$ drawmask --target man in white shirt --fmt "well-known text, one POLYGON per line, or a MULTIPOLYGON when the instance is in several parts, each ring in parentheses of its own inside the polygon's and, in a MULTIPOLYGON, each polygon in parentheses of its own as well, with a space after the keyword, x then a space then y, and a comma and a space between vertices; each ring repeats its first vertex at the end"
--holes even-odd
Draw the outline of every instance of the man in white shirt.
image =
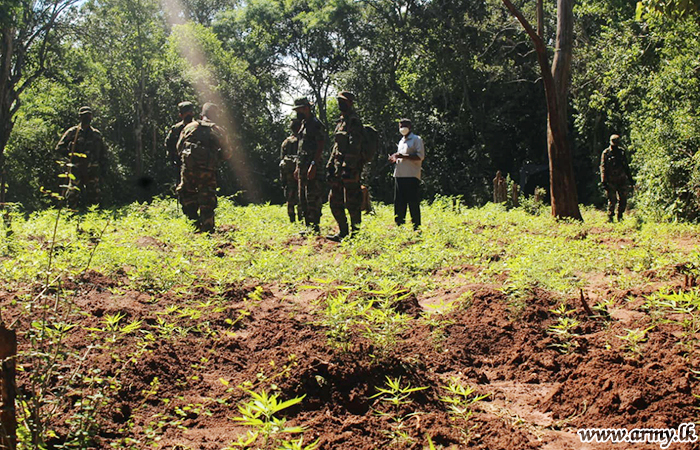
POLYGON ((407 208, 410 212, 413 229, 418 230, 421 224, 419 188, 420 183, 422 162, 425 157, 425 152, 422 138, 412 133, 412 124, 410 119, 402 118, 399 122, 399 131, 403 137, 399 142, 397 152, 389 156, 389 161, 395 164, 394 174, 395 182, 394 210, 396 225, 404 225, 407 208))

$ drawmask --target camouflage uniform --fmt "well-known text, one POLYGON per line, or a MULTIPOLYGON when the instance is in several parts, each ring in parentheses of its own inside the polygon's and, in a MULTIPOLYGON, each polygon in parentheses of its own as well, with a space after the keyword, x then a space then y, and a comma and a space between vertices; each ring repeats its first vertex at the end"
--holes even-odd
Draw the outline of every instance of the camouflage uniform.
MULTIPOLYGON (((294 175, 298 160, 298 147, 299 139, 297 134, 295 133, 285 139, 281 146, 280 159, 280 179, 284 185, 285 196, 287 205, 288 213, 291 222, 295 222, 296 218, 295 206, 299 204, 299 191, 298 183, 294 175)), ((299 205, 298 210, 298 220, 301 221, 304 216, 302 207, 299 205)))
MULTIPOLYGON (((183 120, 170 127, 165 139, 164 143, 169 161, 177 168, 178 178, 181 170, 181 158, 177 150, 177 144, 181 133, 185 126, 192 122, 192 116, 186 116, 183 120)), ((194 105, 190 102, 180 102, 178 106, 181 117, 188 112, 194 112, 194 105)), ((179 184, 179 178, 176 184, 179 184)))
MULTIPOLYGON (((72 185, 77 187, 79 191, 68 190, 66 194, 69 206, 82 208, 100 203, 100 173, 107 151, 100 131, 90 126, 77 125, 70 128, 64 133, 56 147, 57 152, 62 156, 67 158, 73 165, 71 172, 75 179, 71 181, 72 185)), ((88 113, 92 116, 92 111, 84 106, 80 111, 81 116, 88 113)))
POLYGON ((317 166, 317 175, 312 179, 308 179, 308 171, 311 164, 319 164, 315 160, 317 149, 319 144, 325 142, 325 127, 313 114, 311 117, 303 120, 301 129, 299 135, 299 158, 297 164, 298 181, 299 203, 301 210, 304 211, 306 224, 317 232, 319 231, 322 203, 322 185, 319 181, 319 171, 317 166))
POLYGON ((334 134, 335 142, 333 146, 327 166, 328 176, 331 187, 329 202, 331 211, 339 226, 339 238, 348 235, 348 226, 345 211, 347 207, 353 232, 357 231, 361 223, 361 210, 363 198, 361 188, 360 178, 364 162, 363 163, 361 152, 364 129, 359 116, 354 110, 350 110, 338 120, 334 134))
POLYGON ((187 125, 181 133, 176 149, 181 156, 181 180, 177 190, 184 214, 190 219, 196 222, 199 231, 210 232, 215 229, 214 216, 214 211, 217 205, 217 171, 221 162, 230 159, 231 152, 223 129, 205 118, 201 120, 196 120, 187 125))
POLYGON ((617 214, 618 221, 622 219, 627 203, 632 176, 628 165, 625 153, 617 144, 618 135, 613 135, 611 138, 610 146, 603 151, 600 166, 601 180, 608 199, 608 218, 611 222, 615 214, 615 208, 619 198, 617 214))

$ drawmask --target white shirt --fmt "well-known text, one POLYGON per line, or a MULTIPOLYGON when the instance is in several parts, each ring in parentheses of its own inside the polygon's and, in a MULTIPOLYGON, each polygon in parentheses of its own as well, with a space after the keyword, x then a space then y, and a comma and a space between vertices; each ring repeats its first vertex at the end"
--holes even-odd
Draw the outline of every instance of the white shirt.
POLYGON ((424 145, 422 139, 411 132, 406 136, 402 137, 398 144, 398 153, 406 156, 416 155, 421 159, 415 160, 404 158, 398 158, 395 164, 394 178, 421 178, 421 170, 422 162, 425 157, 424 145))

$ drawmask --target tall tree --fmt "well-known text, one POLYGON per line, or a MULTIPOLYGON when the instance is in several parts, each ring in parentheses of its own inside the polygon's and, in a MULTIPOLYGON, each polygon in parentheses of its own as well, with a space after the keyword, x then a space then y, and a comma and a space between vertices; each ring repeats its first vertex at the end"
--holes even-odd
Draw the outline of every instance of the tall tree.
POLYGON ((0 4, 2 10, 0 19, 0 183, 4 179, 4 159, 5 149, 14 125, 14 118, 21 104, 20 95, 45 73, 57 51, 58 42, 64 29, 62 21, 64 13, 79 0, 3 0, 0 4))
MULTIPOLYGON (((551 67, 545 39, 532 26, 519 9, 509 0, 502 0, 506 7, 517 19, 533 42, 544 84, 548 115, 548 147, 550 178, 550 189, 552 213, 556 218, 570 218, 583 220, 578 205, 578 196, 573 171, 573 161, 567 132, 568 124, 567 107, 573 43, 573 0, 557 0, 557 28, 554 58, 551 67)), ((538 12, 543 7, 538 6, 538 12)), ((543 30, 540 23, 539 29, 543 30)))
POLYGON ((356 21, 358 17, 358 9, 354 2, 346 0, 272 0, 253 0, 244 7, 225 16, 216 26, 218 33, 226 39, 227 46, 238 53, 244 54, 246 59, 253 65, 267 66, 278 72, 283 72, 299 79, 302 83, 292 81, 291 90, 298 93, 299 84, 305 84, 319 108, 319 116, 326 121, 326 101, 335 75, 345 69, 351 53, 357 46, 358 41, 356 21))
POLYGON ((153 103, 159 80, 155 79, 155 68, 165 42, 165 26, 159 4, 152 0, 100 0, 88 3, 85 9, 85 33, 82 37, 84 45, 88 48, 92 60, 103 70, 104 76, 98 81, 108 93, 109 105, 116 119, 116 128, 125 130, 118 139, 118 144, 134 150, 131 159, 136 180, 144 176, 147 163, 151 158, 146 158, 147 141, 154 141, 147 132, 155 129, 152 119, 154 112, 153 103))

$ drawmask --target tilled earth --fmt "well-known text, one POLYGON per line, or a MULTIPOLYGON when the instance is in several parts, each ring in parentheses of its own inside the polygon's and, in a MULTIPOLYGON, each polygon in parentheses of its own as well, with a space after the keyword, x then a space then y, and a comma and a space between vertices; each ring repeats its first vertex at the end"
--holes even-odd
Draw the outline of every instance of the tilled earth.
MULTIPOLYGON (((652 291, 610 291, 605 294, 617 299, 607 315, 589 318, 578 296, 569 300, 579 324, 572 332, 570 351, 563 352, 559 341, 548 329, 557 322, 555 297, 543 291, 530 292, 519 309, 494 285, 464 285, 421 297, 409 296, 396 307, 415 318, 387 355, 355 330, 349 330, 353 340, 343 347, 329 345, 325 326, 317 313, 330 289, 287 290, 277 286, 230 285, 219 294, 205 285, 184 291, 173 290, 162 294, 130 290, 128 282, 91 272, 64 284, 71 307, 48 305, 48 312, 78 325, 66 333, 59 346, 65 353, 48 385, 72 382, 67 390, 45 388, 47 401, 55 394, 59 409, 43 409, 53 436, 48 448, 56 448, 76 426, 76 413, 85 409, 85 398, 96 398, 93 433, 85 447, 100 448, 225 449, 250 429, 235 418, 240 415, 238 406, 250 400, 247 391, 275 393, 283 400, 304 396, 302 401, 278 414, 291 426, 303 426, 304 443, 317 441, 320 449, 428 448, 428 436, 437 448, 522 449, 659 448, 659 444, 582 444, 575 433, 578 428, 674 428, 697 419, 699 383, 694 370, 700 366, 696 350, 677 344, 681 331, 677 324, 659 324, 647 333, 648 339, 632 352, 618 336, 649 327, 651 317, 633 301, 652 291), (454 378, 487 398, 474 404, 469 419, 449 415, 444 387, 454 378), (388 379, 400 377, 404 386, 429 388, 412 392, 403 405, 393 407, 375 395, 388 379), (440 322, 420 319, 439 301, 443 304, 467 298, 462 307, 439 314, 440 322), (104 331, 109 318, 120 316, 119 327, 104 331), (136 322, 137 329, 124 332, 122 326, 136 322)), ((27 291, 0 291, 3 320, 21 332, 20 351, 29 351, 26 331, 41 313, 22 314, 16 300, 39 294, 27 286, 27 291)), ((29 396, 31 371, 43 370, 33 358, 20 358, 19 389, 29 396)), ((677 443, 670 448, 699 448, 677 443)))

